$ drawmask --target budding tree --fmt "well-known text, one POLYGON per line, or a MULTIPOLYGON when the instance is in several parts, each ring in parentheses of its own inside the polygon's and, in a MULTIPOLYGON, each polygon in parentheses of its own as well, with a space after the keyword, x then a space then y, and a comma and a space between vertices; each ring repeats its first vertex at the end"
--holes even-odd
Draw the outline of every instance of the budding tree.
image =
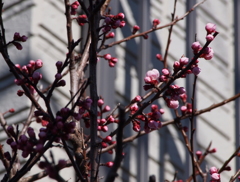
MULTIPOLYGON (((124 13, 112 14, 109 6, 110 0, 97 0, 86 3, 81 0, 73 2, 64 0, 68 45, 66 49, 66 57, 61 61, 56 61, 55 77, 50 85, 44 89, 41 85, 41 81, 44 76, 41 72, 41 68, 48 65, 44 60, 31 60, 27 65, 14 64, 8 53, 8 47, 13 44, 19 51, 23 49, 22 45, 29 38, 16 30, 12 40, 6 40, 4 23, 1 15, 0 52, 11 73, 15 78, 14 82, 19 88, 17 95, 23 99, 29 99, 32 104, 28 120, 18 125, 9 125, 3 117, 8 113, 14 112, 14 108, 1 114, 1 125, 8 138, 6 143, 0 145, 0 158, 6 170, 2 181, 11 182, 22 181, 34 181, 47 176, 58 181, 66 181, 59 173, 61 169, 72 166, 76 173, 77 181, 90 182, 100 181, 99 170, 103 167, 110 167, 110 172, 104 177, 104 181, 114 181, 124 158, 124 152, 123 145, 145 135, 169 125, 175 125, 182 136, 191 157, 192 169, 192 175, 187 179, 177 180, 197 181, 197 176, 201 176, 202 181, 207 181, 207 171, 199 167, 208 154, 216 152, 216 149, 209 146, 204 153, 194 148, 194 136, 196 128, 194 121, 195 117, 225 104, 238 98, 240 94, 201 110, 195 109, 195 94, 197 79, 202 71, 198 64, 201 59, 210 60, 214 57, 214 52, 210 45, 218 34, 215 23, 207 23, 205 27, 207 37, 199 37, 199 39, 206 39, 205 45, 201 45, 198 41, 192 43, 193 58, 182 56, 170 68, 167 63, 168 49, 162 54, 157 54, 156 59, 164 66, 162 70, 154 69, 147 71, 143 79, 145 83, 143 89, 147 91, 147 95, 137 95, 125 106, 118 105, 112 110, 97 91, 97 64, 107 64, 101 60, 106 60, 109 65, 109 70, 117 64, 118 60, 109 53, 103 55, 104 50, 138 37, 148 40, 148 34, 169 27, 169 35, 167 47, 169 46, 173 26, 191 13, 202 2, 197 4, 189 11, 180 17, 176 17, 174 11, 172 22, 162 26, 159 19, 154 19, 148 31, 139 32, 141 27, 137 25, 133 26, 129 36, 111 43, 105 43, 115 37, 115 30, 126 26, 124 13), (52 107, 53 97, 55 89, 66 86, 66 82, 70 82, 70 100, 55 113, 52 107), (169 121, 165 121, 161 118, 165 111, 153 102, 159 99, 163 100, 168 108, 174 111, 176 117, 169 121), (174 83, 177 79, 184 79, 190 75, 194 75, 193 93, 186 93, 185 88, 174 83), (87 37, 73 37, 72 21, 77 21, 79 26, 88 28, 87 37), (54 147, 62 147, 69 158, 54 161, 54 147), (107 153, 111 154, 115 153, 113 161, 101 163, 101 153, 107 153), (136 134, 124 139, 123 132, 127 125, 131 125, 132 129, 136 134), (26 174, 37 164, 42 172, 26 177, 26 174), (190 128, 182 125, 182 119, 189 119, 190 128), (38 132, 32 128, 32 123, 38 123, 41 127, 38 132), (109 125, 117 124, 117 129, 109 131, 109 125), (79 51, 75 50, 83 40, 84 47, 79 51), (12 151, 5 151, 3 145, 9 145, 12 151), (66 74, 70 74, 70 80, 65 79, 66 74), (46 157, 46 151, 50 151, 50 157, 46 157), (187 97, 191 97, 191 102, 187 102, 187 97), (89 77, 88 77, 85 70, 89 70, 89 77), (18 158, 25 158, 23 162, 18 158), (81 10, 82 14, 76 14, 81 10)), ((230 170, 228 164, 238 153, 239 147, 222 166, 209 168, 210 181, 221 181, 220 174, 225 170, 230 170)), ((229 180, 233 181, 238 177, 239 171, 229 180)), ((4 13, 4 5, 1 0, 1 12, 4 13)), ((172 181, 177 181, 174 176, 172 181)))

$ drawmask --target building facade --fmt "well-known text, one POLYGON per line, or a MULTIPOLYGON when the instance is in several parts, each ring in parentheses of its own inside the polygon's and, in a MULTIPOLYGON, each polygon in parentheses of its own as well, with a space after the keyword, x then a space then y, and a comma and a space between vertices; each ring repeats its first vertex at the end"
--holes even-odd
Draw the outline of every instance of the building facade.
MULTIPOLYGON (((219 34, 211 44, 214 51, 214 58, 210 60, 200 60, 199 66, 202 70, 198 78, 196 94, 196 109, 203 109, 226 99, 240 92, 239 83, 240 76, 238 72, 240 69, 238 48, 240 41, 238 36, 240 15, 238 11, 239 1, 217 0, 207 0, 188 16, 176 24, 173 28, 168 56, 168 66, 171 71, 174 61, 178 60, 184 55, 190 58, 193 57, 191 45, 195 40, 204 45, 206 33, 205 25, 210 22, 216 24, 219 34)), ((40 59, 44 61, 43 73, 44 77, 43 85, 49 84, 54 77, 55 62, 65 58, 67 41, 63 0, 46 0, 42 1, 32 0, 21 1, 13 0, 5 2, 4 20, 7 34, 10 41, 15 31, 28 36, 28 41, 24 43, 22 51, 16 51, 15 47, 10 47, 10 55, 13 62, 23 64, 31 60, 40 59)), ((108 64, 101 60, 98 66, 98 92, 104 99, 106 103, 113 107, 118 103, 126 105, 137 95, 145 94, 143 89, 145 72, 153 68, 160 70, 164 67, 154 56, 158 53, 164 54, 166 48, 169 30, 166 28, 149 34, 148 40, 138 38, 122 43, 101 53, 109 53, 113 56, 119 58, 115 68, 109 68, 108 64)), ((124 149, 125 155, 119 175, 116 181, 147 182, 150 175, 156 175, 156 181, 172 180, 177 170, 177 179, 187 179, 191 174, 191 161, 190 156, 185 146, 183 137, 174 125, 169 125, 126 145, 124 149)), ((229 103, 202 115, 196 117, 196 150, 204 151, 212 141, 212 148, 216 148, 217 152, 208 156, 202 166, 203 171, 213 166, 220 168, 226 159, 227 160, 239 145, 239 101, 229 103)), ((137 0, 120 0, 111 2, 112 14, 123 12, 126 18, 126 27, 116 30, 116 41, 130 35, 134 25, 140 25, 140 32, 145 31, 151 28, 153 19, 159 19, 162 25, 170 23, 174 5, 174 0, 149 0, 145 1, 137 0)), ((22 102, 22 98, 13 95, 19 89, 14 85, 13 78, 7 70, 7 65, 2 65, 0 73, 0 97, 3 104, 0 105, 0 113, 14 107, 17 112, 7 117, 8 123, 17 123, 26 120, 30 103, 22 102)), ((55 101, 54 106, 56 110, 66 103, 70 97, 69 85, 64 89, 58 89, 54 96, 55 101)), ((179 18, 200 1, 196 0, 178 0, 176 8, 176 14, 179 18)), ((162 100, 155 103, 166 110, 162 117, 163 122, 176 118, 173 110, 167 108, 162 100)), ((239 169, 239 161, 233 160, 230 164, 232 171, 222 173, 222 181, 228 181, 233 174, 239 169)), ((189 76, 185 79, 180 79, 175 82, 180 86, 184 86, 188 93, 192 92, 193 77, 189 76)), ((73 28, 76 39, 85 33, 75 22, 73 28)), ((125 138, 135 133, 129 125, 124 132, 125 138)), ((73 172, 65 172, 67 179, 73 180, 73 172)), ((1 129, 0 142, 4 142, 6 138, 1 129)), ((182 123, 188 127, 190 121, 186 120, 182 123)), ((106 156, 106 160, 112 159, 106 156)))

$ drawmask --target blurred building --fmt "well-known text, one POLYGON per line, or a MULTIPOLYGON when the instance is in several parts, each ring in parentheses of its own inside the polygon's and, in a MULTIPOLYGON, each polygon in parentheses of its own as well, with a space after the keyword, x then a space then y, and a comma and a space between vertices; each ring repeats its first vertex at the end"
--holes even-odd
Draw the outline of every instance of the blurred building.
MULTIPOLYGON (((202 71, 198 77, 197 88, 197 109, 202 109, 224 100, 240 92, 239 80, 240 76, 238 72, 240 69, 238 61, 240 56, 238 52, 239 46, 239 23, 240 15, 238 11, 240 7, 240 1, 214 0, 208 0, 201 5, 187 17, 177 23, 173 28, 168 58, 168 67, 172 70, 172 64, 184 55, 190 58, 193 56, 191 48, 191 44, 196 40, 204 45, 206 36, 205 25, 210 22, 216 24, 219 34, 211 44, 215 54, 213 59, 208 61, 201 59, 199 65, 202 71)), ((63 0, 46 0, 42 1, 32 0, 21 1, 17 0, 5 1, 3 14, 7 36, 10 42, 15 31, 30 37, 23 45, 23 50, 19 51, 14 47, 10 47, 10 56, 14 63, 24 64, 31 60, 42 59, 44 63, 43 71, 44 87, 54 80, 55 61, 64 61, 67 50, 67 42, 64 4, 63 0)), ((168 36, 168 28, 150 33, 148 40, 138 38, 128 41, 102 52, 101 54, 110 53, 119 60, 115 68, 109 68, 108 63, 103 60, 100 61, 98 75, 98 92, 111 107, 119 103, 126 105, 137 95, 145 93, 142 87, 144 83, 143 79, 147 71, 153 68, 160 70, 164 67, 154 56, 158 53, 164 54, 166 48, 168 36)), ((126 144, 124 151, 126 153, 117 181, 132 182, 147 182, 149 175, 155 175, 158 182, 166 180, 172 181, 176 171, 178 179, 187 179, 191 174, 191 160, 182 136, 174 125, 170 125, 141 138, 133 143, 126 144)), ((195 149, 204 152, 211 141, 212 147, 217 149, 217 153, 209 155, 201 166, 204 171, 212 166, 221 167, 239 145, 239 101, 237 100, 212 111, 197 117, 196 122, 196 144, 195 149)), ((131 35, 132 27, 137 24, 141 27, 140 32, 148 30, 152 27, 152 20, 158 18, 161 22, 160 26, 171 22, 171 15, 174 5, 174 0, 150 0, 146 1, 136 0, 121 0, 111 2, 112 14, 124 12, 126 19, 126 26, 121 29, 116 29, 115 41, 131 35)), ((4 112, 13 107, 17 112, 6 117, 8 123, 20 123, 27 119, 30 103, 23 98, 19 98, 16 94, 18 87, 14 84, 13 79, 2 59, 0 70, 0 97, 1 101, 0 112, 4 112)), ((54 102, 53 106, 56 110, 67 103, 70 96, 69 91, 69 85, 64 89, 58 89, 54 94, 54 102)), ((178 0, 176 8, 176 15, 180 17, 193 7, 200 0, 178 0)), ((229 164, 233 171, 222 173, 222 181, 228 181, 237 170, 240 164, 236 159, 229 164)), ((189 75, 186 79, 180 79, 175 82, 180 86, 184 86, 191 97, 193 78, 189 75)), ((175 118, 174 110, 167 109, 163 100, 155 103, 166 110, 162 118, 163 122, 175 118)), ((86 33, 75 22, 73 26, 75 40, 86 33)), ((129 125, 124 132, 125 137, 135 134, 129 125)), ((73 173, 64 172, 65 179, 73 180, 73 173)), ((1 129, 0 142, 4 143, 6 138, 1 129)), ((190 121, 186 120, 182 123, 188 127, 190 121)), ((1 174, 5 171, 0 166, 1 174)), ((105 156, 107 161, 111 157, 105 156)), ((59 152, 61 158, 63 152, 59 152)))

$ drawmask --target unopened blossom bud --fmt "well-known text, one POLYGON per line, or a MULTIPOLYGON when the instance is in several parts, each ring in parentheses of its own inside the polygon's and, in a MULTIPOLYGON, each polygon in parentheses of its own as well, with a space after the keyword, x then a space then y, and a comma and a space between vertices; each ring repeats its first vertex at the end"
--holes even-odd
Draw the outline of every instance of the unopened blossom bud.
POLYGON ((181 65, 187 65, 189 60, 187 57, 182 57, 179 61, 181 65))
POLYGON ((42 153, 44 151, 44 147, 43 144, 40 143, 36 145, 36 150, 35 148, 36 152, 42 153))
POLYGON ((220 174, 216 173, 212 173, 214 174, 211 174, 211 180, 218 181, 220 180, 220 174))
POLYGON ((162 55, 160 54, 156 54, 156 58, 161 61, 162 61, 162 55))
POLYGON ((206 30, 208 34, 214 33, 216 30, 216 25, 212 23, 207 23, 205 27, 206 30))
POLYGON ((134 25, 133 27, 132 34, 134 34, 141 28, 137 25, 134 25))
POLYGON ((212 149, 207 152, 212 153, 216 153, 217 151, 217 149, 215 148, 212 149))
POLYGON ((109 60, 113 63, 116 64, 118 61, 119 60, 115 57, 113 57, 109 60))
POLYGON ((66 81, 65 80, 61 80, 57 83, 56 87, 60 87, 60 86, 64 87, 66 85, 66 81))
POLYGON ((200 151, 196 151, 196 155, 198 159, 200 159, 202 155, 202 152, 200 151))
POLYGON ((106 119, 102 118, 101 120, 100 118, 99 124, 102 125, 106 123, 107 122, 106 119))
POLYGON ((159 26, 160 22, 158 19, 154 19, 153 22, 153 28, 156 28, 157 26, 158 24, 159 26))
POLYGON ((205 58, 203 59, 210 60, 213 58, 214 54, 214 52, 212 48, 211 47, 207 47, 208 51, 208 52, 206 55, 205 53, 203 57, 205 58))
POLYGON ((214 38, 215 37, 211 34, 209 34, 206 36, 206 40, 209 42, 213 40, 214 38))
POLYGON ((43 131, 38 134, 39 138, 44 139, 47 137, 47 133, 43 131))
POLYGON ((110 24, 111 20, 111 18, 110 17, 106 17, 104 21, 105 21, 106 24, 110 24))
POLYGON ((10 145, 13 150, 16 151, 17 149, 17 143, 16 142, 12 142, 10 145))
POLYGON ((185 106, 181 106, 181 110, 182 114, 186 113, 187 109, 187 107, 185 106))
POLYGON ((199 42, 194 42, 191 47, 196 54, 201 48, 201 46, 199 42))
POLYGON ((136 124, 133 125, 133 129, 135 132, 139 132, 140 130, 140 125, 136 124))
POLYGON ((168 76, 170 73, 168 69, 164 68, 163 70, 162 68, 162 73, 164 76, 168 76))
POLYGON ((192 70, 192 72, 196 77, 201 71, 201 69, 197 66, 196 68, 195 66, 192 70))
POLYGON ((164 109, 159 109, 159 111, 162 115, 163 114, 165 113, 164 109))
POLYGON ((55 78, 56 80, 60 80, 62 77, 63 76, 59 73, 57 73, 56 75, 55 73, 55 78))
POLYGON ((124 13, 118 13, 117 18, 120 19, 124 19, 125 16, 124 13))
POLYGON ((107 136, 104 140, 104 141, 108 142, 112 141, 112 137, 111 136, 107 136))
POLYGON ((104 59, 109 60, 112 58, 110 54, 106 54, 102 57, 104 57, 104 59))
POLYGON ((42 60, 39 59, 35 61, 35 68, 38 69, 42 67, 43 65, 43 64, 42 60))
POLYGON ((12 159, 10 153, 9 152, 5 152, 4 155, 5 158, 9 161, 12 159))
POLYGON ((142 99, 140 95, 136 96, 133 100, 133 102, 138 102, 142 100, 142 99))
POLYGON ((26 42, 28 38, 27 36, 23 35, 21 38, 22 43, 23 42, 26 42))
POLYGON ((108 167, 111 167, 115 164, 112 162, 107 162, 105 165, 108 167))
POLYGON ((111 114, 107 119, 108 122, 113 123, 115 120, 113 116, 111 114))
POLYGON ((22 50, 22 48, 23 48, 21 44, 17 42, 12 42, 14 45, 18 50, 22 50))
POLYGON ((151 129, 155 129, 153 130, 158 129, 159 124, 158 126, 158 124, 159 123, 154 120, 150 120, 148 123, 148 127, 151 129))
POLYGON ((106 148, 108 146, 106 142, 101 142, 101 144, 102 148, 106 148))
POLYGON ((19 41, 21 37, 19 32, 15 32, 14 35, 13 40, 15 41, 19 41))
POLYGON ((101 129, 101 131, 106 132, 108 131, 108 126, 104 125, 106 126, 102 126, 101 129))
POLYGON ((120 24, 119 28, 120 26, 120 28, 124 27, 126 23, 124 22, 126 21, 121 21, 120 24))
POLYGON ((106 105, 103 110, 102 112, 105 113, 103 112, 107 112, 111 110, 110 106, 106 105))
POLYGON ((100 108, 103 104, 104 106, 104 102, 103 99, 99 99, 98 101, 98 105, 100 108))
POLYGON ((39 81, 41 78, 42 80, 42 74, 38 72, 35 71, 32 76, 32 80, 33 79, 35 83, 39 81))
POLYGON ((13 136, 15 136, 15 134, 14 127, 11 125, 9 125, 7 129, 8 133, 9 133, 13 136))
POLYGON ((136 103, 134 103, 134 104, 130 106, 130 110, 133 111, 137 111, 138 109, 138 107, 136 103))
POLYGON ((151 110, 152 112, 156 112, 158 110, 158 106, 156 104, 152 104, 151 106, 151 110))
POLYGON ((89 21, 87 21, 87 16, 85 15, 79 15, 76 19, 79 25, 82 26, 89 21))
POLYGON ((115 37, 115 33, 113 32, 111 32, 106 35, 106 39, 113 38, 115 37))
POLYGON ((177 100, 176 100, 171 99, 167 100, 167 105, 169 108, 176 109, 179 107, 179 101, 177 100))

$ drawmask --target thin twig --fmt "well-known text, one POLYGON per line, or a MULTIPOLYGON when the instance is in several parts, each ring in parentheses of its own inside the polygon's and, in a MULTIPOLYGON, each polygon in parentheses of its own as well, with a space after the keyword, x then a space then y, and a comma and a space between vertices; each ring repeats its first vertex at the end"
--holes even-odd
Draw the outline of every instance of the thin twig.
MULTIPOLYGON (((164 68, 167 68, 167 58, 170 45, 171 41, 171 37, 173 29, 173 26, 176 24, 172 24, 169 29, 169 32, 167 41, 167 45, 165 50, 163 62, 164 64, 164 68)), ((173 12, 171 16, 172 16, 172 22, 173 22, 175 18, 176 8, 177 0, 175 0, 174 3, 174 8, 173 12)))

